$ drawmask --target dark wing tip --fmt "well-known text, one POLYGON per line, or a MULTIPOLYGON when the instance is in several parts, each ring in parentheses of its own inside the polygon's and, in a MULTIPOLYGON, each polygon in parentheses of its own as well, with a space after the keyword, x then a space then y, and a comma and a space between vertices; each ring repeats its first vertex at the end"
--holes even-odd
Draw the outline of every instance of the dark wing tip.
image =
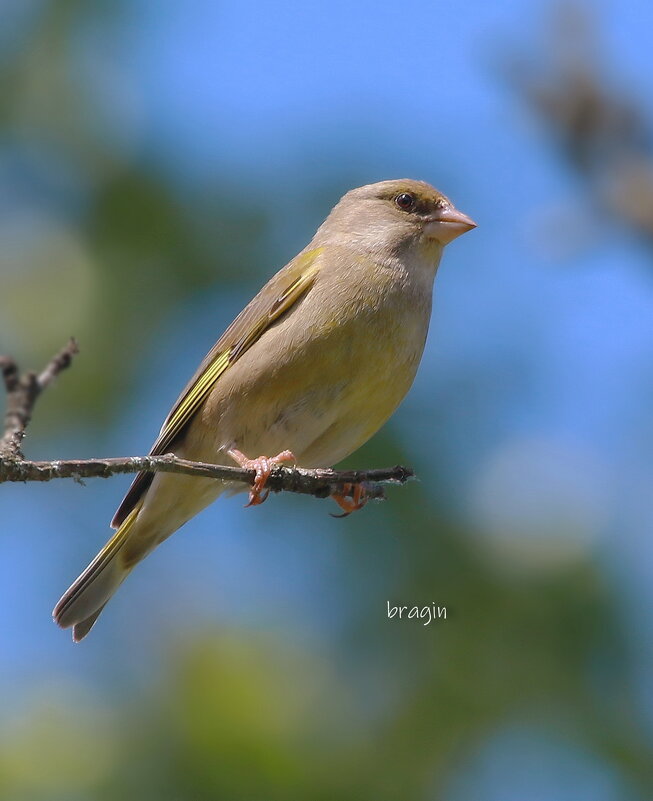
POLYGON ((112 528, 118 529, 129 515, 148 488, 152 482, 154 477, 154 473, 148 472, 142 472, 137 475, 127 493, 120 504, 110 524, 112 528))

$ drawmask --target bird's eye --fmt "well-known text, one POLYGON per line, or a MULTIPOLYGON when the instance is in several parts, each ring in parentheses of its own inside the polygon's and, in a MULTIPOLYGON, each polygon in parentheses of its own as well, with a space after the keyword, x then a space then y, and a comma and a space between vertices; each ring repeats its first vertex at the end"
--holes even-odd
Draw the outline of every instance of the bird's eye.
POLYGON ((413 195, 409 193, 402 193, 396 196, 395 201, 396 205, 403 211, 411 211, 415 205, 415 199, 413 195))

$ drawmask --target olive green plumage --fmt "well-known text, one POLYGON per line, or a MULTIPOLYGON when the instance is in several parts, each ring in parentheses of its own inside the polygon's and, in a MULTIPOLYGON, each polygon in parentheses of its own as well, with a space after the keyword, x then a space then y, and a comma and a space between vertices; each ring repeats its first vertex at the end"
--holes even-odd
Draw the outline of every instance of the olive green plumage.
MULTIPOLYGON (((430 319, 432 284, 444 245, 475 226, 473 222, 454 208, 448 199, 426 183, 406 179, 363 186, 348 192, 334 208, 306 248, 270 280, 229 327, 207 355, 167 417, 151 453, 173 452, 188 459, 233 465, 226 451, 235 448, 252 458, 291 449, 302 467, 332 466, 358 448, 382 426, 411 387, 422 353, 430 319)), ((72 626, 76 642, 87 634, 103 607, 134 566, 150 551, 229 487, 221 481, 161 473, 138 475, 111 523, 119 530, 56 605, 53 619, 63 627, 72 626)))

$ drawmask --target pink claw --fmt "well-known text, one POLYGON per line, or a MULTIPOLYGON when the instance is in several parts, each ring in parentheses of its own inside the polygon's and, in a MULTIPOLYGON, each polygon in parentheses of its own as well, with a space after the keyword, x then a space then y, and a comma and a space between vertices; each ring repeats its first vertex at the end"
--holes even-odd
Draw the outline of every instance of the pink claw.
POLYGON ((273 457, 260 456, 255 459, 249 459, 240 451, 234 448, 229 450, 227 453, 242 469, 254 469, 256 472, 254 483, 249 493, 249 500, 245 507, 262 504, 267 498, 269 491, 262 495, 264 489, 267 481, 272 471, 272 466, 285 462, 297 462, 294 454, 289 450, 285 450, 273 457))
POLYGON ((343 515, 332 515, 336 517, 345 517, 355 511, 362 509, 367 502, 367 493, 363 484, 359 483, 355 485, 348 483, 343 485, 342 491, 334 493, 331 496, 343 511, 343 515), (350 497, 353 488, 353 492, 350 497))

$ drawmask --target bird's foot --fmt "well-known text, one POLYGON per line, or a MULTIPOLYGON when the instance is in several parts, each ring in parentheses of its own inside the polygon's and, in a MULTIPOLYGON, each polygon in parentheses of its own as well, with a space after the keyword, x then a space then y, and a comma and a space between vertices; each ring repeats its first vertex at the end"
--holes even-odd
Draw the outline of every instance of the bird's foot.
POLYGON ((243 453, 236 449, 230 449, 227 453, 241 468, 250 470, 253 469, 257 472, 254 483, 249 493, 249 499, 246 507, 263 503, 267 498, 269 494, 269 490, 262 494, 268 479, 272 471, 272 466, 286 462, 297 462, 294 455, 290 450, 285 450, 273 457, 260 456, 255 459, 248 459, 243 453))
POLYGON ((362 509, 368 501, 367 492, 363 483, 353 484, 347 483, 342 486, 342 490, 334 493, 331 496, 344 512, 340 515, 333 515, 331 516, 341 518, 347 516, 353 512, 362 509))

